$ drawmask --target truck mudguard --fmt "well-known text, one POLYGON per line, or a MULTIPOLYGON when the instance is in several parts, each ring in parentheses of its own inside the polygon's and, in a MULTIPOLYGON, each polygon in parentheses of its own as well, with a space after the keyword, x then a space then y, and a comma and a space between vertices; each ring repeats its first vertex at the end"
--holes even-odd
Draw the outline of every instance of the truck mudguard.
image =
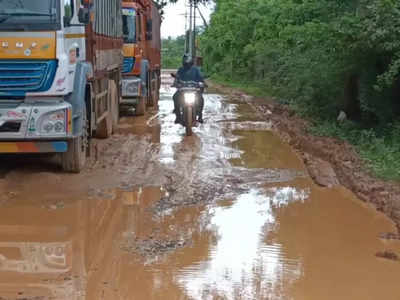
POLYGON ((75 137, 81 135, 83 126, 82 121, 82 113, 85 104, 86 106, 85 98, 87 79, 93 77, 93 69, 91 64, 86 62, 78 62, 76 67, 73 91, 66 99, 72 106, 73 130, 73 134, 75 137))
POLYGON ((143 95, 148 96, 148 75, 149 65, 149 61, 145 59, 142 59, 141 62, 141 70, 140 77, 142 84, 143 95))

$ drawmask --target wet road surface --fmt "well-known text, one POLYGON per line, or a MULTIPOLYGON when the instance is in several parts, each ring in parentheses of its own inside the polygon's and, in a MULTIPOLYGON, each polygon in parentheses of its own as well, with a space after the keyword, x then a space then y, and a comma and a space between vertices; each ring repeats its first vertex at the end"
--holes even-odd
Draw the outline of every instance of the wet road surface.
POLYGON ((212 93, 206 94, 205 123, 194 129, 194 137, 185 137, 183 128, 173 122, 170 80, 164 73, 159 113, 150 112, 144 117, 122 117, 119 132, 110 139, 93 142, 93 160, 84 173, 77 175, 61 174, 54 158, 40 158, 7 156, 0 159, 0 299, 120 300, 143 299, 256 299, 333 300, 400 299, 400 262, 375 257, 377 252, 390 250, 400 254, 400 242, 380 239, 380 233, 395 232, 395 225, 385 217, 355 198, 351 192, 341 187, 322 188, 315 185, 306 173, 304 165, 294 152, 273 133, 269 122, 258 118, 243 101, 212 93))

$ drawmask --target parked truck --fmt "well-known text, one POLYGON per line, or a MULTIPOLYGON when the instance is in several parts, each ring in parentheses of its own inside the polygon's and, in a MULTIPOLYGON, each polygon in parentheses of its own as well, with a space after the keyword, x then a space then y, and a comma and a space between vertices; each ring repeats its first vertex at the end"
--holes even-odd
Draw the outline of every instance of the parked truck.
POLYGON ((0 5, 0 153, 58 153, 64 171, 79 172, 84 168, 89 147, 89 141, 92 136, 104 138, 109 136, 118 122, 119 112, 123 41, 121 0, 1 0, 0 5))
POLYGON ((146 110, 146 106, 158 107, 160 82, 161 48, 160 30, 161 22, 161 18, 158 7, 152 0, 127 0, 123 2, 124 60, 122 82, 122 105, 131 108, 135 108, 136 115, 143 115, 146 110))

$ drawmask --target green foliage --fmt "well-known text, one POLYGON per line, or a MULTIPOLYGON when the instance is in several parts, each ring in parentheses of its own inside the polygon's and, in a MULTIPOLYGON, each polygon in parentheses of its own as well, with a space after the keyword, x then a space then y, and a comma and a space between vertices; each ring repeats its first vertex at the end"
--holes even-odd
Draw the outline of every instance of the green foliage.
POLYGON ((317 130, 341 137, 354 143, 366 159, 370 161, 375 171, 383 176, 397 174, 395 169, 399 167, 400 157, 395 154, 395 148, 400 144, 393 132, 400 133, 392 124, 397 124, 400 111, 400 1, 396 0, 216 0, 216 9, 210 21, 210 25, 201 36, 200 45, 205 61, 206 72, 226 81, 256 88, 258 94, 263 93, 273 96, 287 103, 302 115, 310 117, 320 125, 317 130), (353 122, 351 127, 336 127, 335 119, 341 110, 345 111, 353 122), (380 151, 382 158, 378 159, 380 151), (366 142, 361 144, 360 139, 366 142))
POLYGON ((166 39, 162 39, 162 67, 166 69, 176 69, 180 67, 181 65, 182 60, 182 56, 184 52, 185 46, 185 36, 180 36, 176 38, 173 38, 170 37, 166 39))
MULTIPOLYGON (((369 116, 373 113, 380 122, 393 119, 398 110, 384 109, 380 100, 384 98, 389 106, 396 102, 397 92, 395 86, 399 82, 400 58, 400 5, 398 1, 389 0, 224 0, 218 0, 210 25, 201 38, 201 47, 206 59, 204 64, 209 72, 216 73, 230 80, 251 81, 265 85, 275 95, 311 108, 311 113, 333 116, 350 105, 355 105, 369 116)), ((353 112, 349 109, 348 113, 351 117, 353 112)))
POLYGON ((316 126, 311 129, 312 133, 321 136, 333 136, 348 141, 354 145, 362 158, 364 159, 371 170, 378 176, 384 179, 393 180, 400 180, 400 154, 399 150, 400 144, 400 123, 385 128, 373 129, 364 129, 359 127, 359 125, 349 121, 340 125, 336 123, 327 121, 316 124, 316 126))

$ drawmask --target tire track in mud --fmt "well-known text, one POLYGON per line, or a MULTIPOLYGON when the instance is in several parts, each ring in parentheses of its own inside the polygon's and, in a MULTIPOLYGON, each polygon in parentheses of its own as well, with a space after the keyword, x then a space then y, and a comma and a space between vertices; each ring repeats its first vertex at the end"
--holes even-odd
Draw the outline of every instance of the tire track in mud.
MULTIPOLYGON (((105 142, 100 142, 99 159, 95 165, 95 169, 100 167, 119 177, 119 188, 126 190, 156 186, 163 186, 168 193, 155 203, 153 209, 155 213, 161 215, 166 211, 186 205, 193 205, 214 202, 227 197, 233 197, 242 192, 266 183, 274 183, 290 181, 298 177, 305 177, 304 172, 282 169, 250 169, 234 166, 230 162, 232 158, 240 157, 241 151, 232 147, 232 143, 240 138, 234 131, 262 131, 271 129, 271 123, 257 120, 253 121, 238 121, 239 116, 236 112, 236 105, 228 102, 221 96, 211 94, 205 96, 207 105, 205 109, 206 123, 195 129, 195 137, 182 137, 182 129, 178 126, 174 126, 168 110, 172 108, 166 95, 162 100, 161 108, 158 114, 161 125, 161 143, 153 143, 149 135, 140 136, 131 134, 119 134, 113 137, 111 141, 105 142), (163 147, 172 147, 172 152, 167 163, 163 161, 166 157, 163 151, 163 147)), ((101 195, 104 191, 98 190, 101 195)), ((153 119, 151 123, 155 124, 153 119)))
MULTIPOLYGON (((193 205, 214 202, 227 197, 232 197, 244 191, 263 184, 290 181, 297 177, 303 177, 305 173, 286 169, 250 169, 232 166, 230 159, 240 156, 240 151, 232 147, 232 143, 240 138, 233 133, 238 130, 245 131, 262 130, 269 130, 271 126, 268 122, 254 121, 236 121, 239 115, 235 112, 236 108, 234 104, 227 103, 223 97, 212 95, 206 95, 206 124, 197 129, 195 137, 184 138, 173 145, 174 157, 171 164, 162 164, 162 144, 155 146, 150 145, 144 146, 146 155, 141 166, 130 172, 128 178, 135 178, 129 187, 162 186, 169 192, 156 203, 153 208, 155 213, 162 214, 166 211, 186 205, 193 205), (145 177, 138 175, 138 174, 145 174, 145 177)), ((181 133, 168 130, 160 133, 167 135, 161 140, 174 139, 169 135, 180 135, 181 133)), ((170 125, 166 124, 170 119, 161 121, 161 126, 167 129, 170 125)), ((168 116, 166 111, 162 111, 163 115, 168 116)))
MULTIPOLYGON (((73 176, 57 172, 53 174, 45 170, 49 165, 34 164, 26 169, 22 164, 8 172, 0 182, 0 186, 7 192, 12 192, 21 187, 20 193, 7 199, 32 197, 54 215, 66 213, 77 202, 91 213, 87 215, 85 210, 77 219, 86 224, 85 217, 92 219, 97 235, 84 237, 89 241, 91 262, 86 274, 60 274, 60 282, 43 282, 44 286, 73 296, 61 296, 57 299, 89 300, 108 299, 131 299, 131 292, 141 300, 141 291, 135 290, 131 282, 146 273, 153 266, 162 264, 163 259, 180 251, 190 253, 190 249, 199 245, 199 232, 212 225, 212 218, 218 205, 229 207, 239 195, 248 194, 250 190, 263 190, 266 202, 256 208, 260 210, 281 210, 282 198, 300 202, 310 195, 310 183, 305 167, 291 164, 279 139, 272 141, 270 135, 257 135, 270 131, 273 125, 261 115, 254 116, 248 105, 234 99, 214 94, 206 94, 205 124, 196 127, 194 137, 185 137, 183 128, 174 124, 171 99, 172 91, 164 90, 160 104, 160 112, 149 112, 147 117, 122 118, 118 133, 108 140, 93 140, 95 158, 81 175, 73 176), (299 190, 289 188, 290 196, 279 194, 279 187, 289 185, 292 181, 299 185, 299 190), (273 162, 269 165, 259 157, 269 156, 273 162), (10 184, 21 175, 23 180, 17 184, 10 184), (62 278, 72 278, 67 285, 63 285, 62 278), (252 156, 258 156, 257 163, 251 164, 252 156), (52 205, 61 201, 66 205, 52 205), (271 142, 270 148, 263 146, 271 142)), ((153 280, 159 285, 164 278, 159 271, 153 280)), ((36 297, 26 294, 26 299, 36 300, 55 299, 43 297, 36 297)), ((265 223, 263 231, 272 230, 265 223)), ((84 225, 80 224, 78 235, 84 225)), ((207 256, 200 259, 207 262, 207 256)), ((172 286, 177 282, 169 282, 172 286)), ((166 273, 172 272, 169 268, 166 273)))

